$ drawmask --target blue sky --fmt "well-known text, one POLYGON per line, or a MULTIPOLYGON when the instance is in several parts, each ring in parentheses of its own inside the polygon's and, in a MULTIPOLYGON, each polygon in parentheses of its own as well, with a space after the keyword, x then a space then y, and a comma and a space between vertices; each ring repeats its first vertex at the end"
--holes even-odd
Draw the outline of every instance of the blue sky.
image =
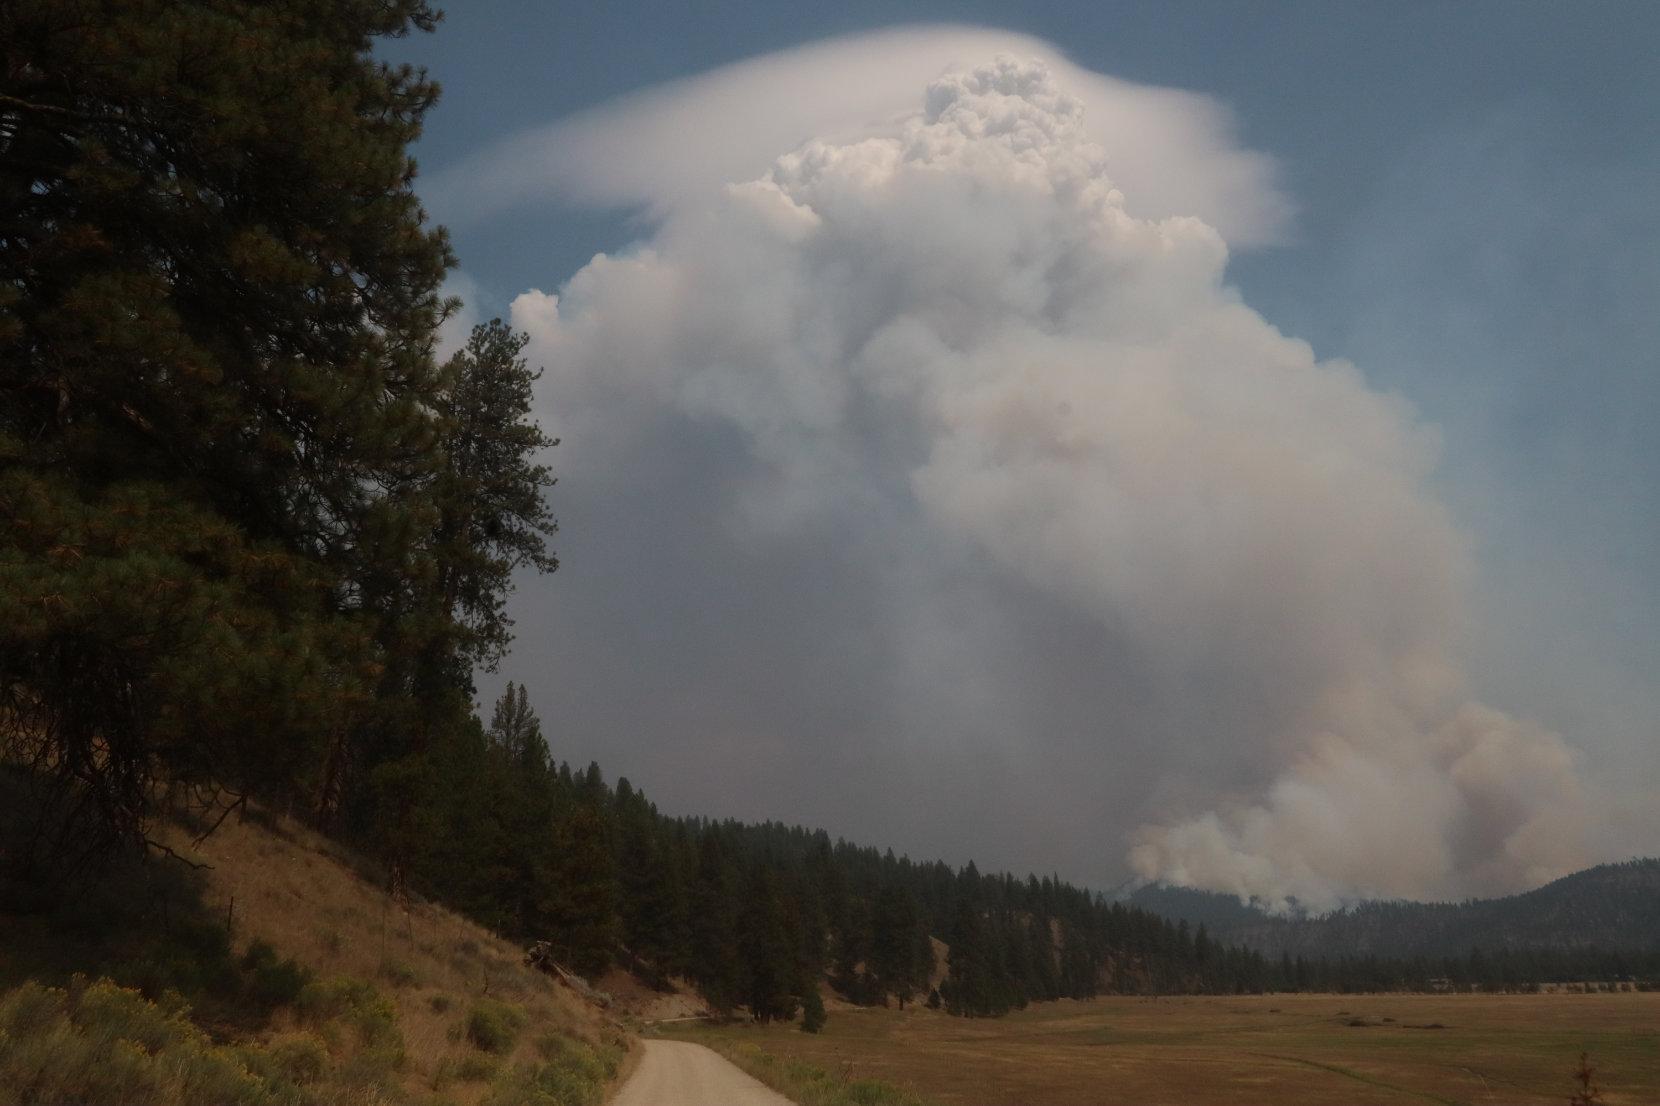
MULTIPOLYGON (((1440 441, 1440 463, 1423 485, 1448 511, 1473 551, 1461 666, 1480 699, 1564 735, 1620 826, 1597 836, 1593 856, 1660 849, 1650 826, 1660 788, 1660 702, 1650 677, 1660 659, 1660 438, 1652 430, 1660 416, 1660 78, 1652 61, 1660 14, 1655 4, 1429 3, 841 4, 571 5, 479 1, 454 7, 437 34, 397 44, 393 54, 427 65, 446 89, 417 150, 425 180, 455 173, 516 136, 626 95, 770 52, 901 24, 960 23, 1038 37, 1079 67, 1123 80, 1202 93, 1230 110, 1237 146, 1268 155, 1294 214, 1280 244, 1232 250, 1224 278, 1271 326, 1311 344, 1317 357, 1352 360, 1371 391, 1404 397, 1440 441)), ((562 754, 630 776, 671 809, 755 817, 798 817, 913 852, 952 852, 1104 882, 1124 872, 1120 841, 1146 812, 1097 818, 1106 839, 1045 854, 1045 839, 1085 835, 1090 820, 1042 822, 999 839, 921 817, 845 812, 862 786, 857 766, 824 756, 811 736, 862 679, 858 666, 796 684, 795 703, 764 715, 769 741, 721 744, 729 715, 692 692, 666 696, 659 711, 617 708, 616 687, 583 666, 641 656, 639 680, 676 682, 640 642, 665 635, 693 645, 719 635, 736 598, 701 603, 712 587, 708 568, 640 554, 620 532, 606 538, 600 502, 578 488, 563 515, 565 567, 554 580, 522 582, 519 647, 501 674, 529 682, 562 754), (688 745, 713 757, 768 763, 751 775, 689 774, 668 750, 688 745), (583 559, 632 564, 628 574, 587 571, 583 559), (824 781, 816 792, 778 783, 808 776, 824 781)), ((656 234, 662 214, 545 197, 489 211, 453 189, 435 198, 483 314, 501 314, 526 289, 557 290, 598 252, 616 253, 656 234)), ((1102 761, 1142 766, 1172 803, 1211 801, 1177 783, 1183 758, 1138 760, 1134 735, 1102 761)), ((842 720, 872 743, 898 742, 908 714, 859 715, 842 720)), ((691 441, 672 462, 721 470, 729 443, 691 441)), ((810 562, 781 555, 764 566, 784 594, 810 562)), ((912 790, 921 807, 995 790, 989 782, 948 796, 912 790)), ((1117 792, 1079 798, 1080 808, 1122 806, 1117 792)), ((803 645, 799 666, 824 674, 824 657, 803 645)), ((547 404, 559 410, 556 371, 547 404)))

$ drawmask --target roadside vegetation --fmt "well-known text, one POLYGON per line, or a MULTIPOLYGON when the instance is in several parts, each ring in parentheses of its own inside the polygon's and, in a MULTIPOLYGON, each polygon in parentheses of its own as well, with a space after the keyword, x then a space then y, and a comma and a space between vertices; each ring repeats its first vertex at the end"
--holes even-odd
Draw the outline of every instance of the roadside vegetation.
MULTIPOLYGON (((307 1104, 482 1103, 486 1106, 598 1106, 627 1053, 622 1042, 594 1045, 566 1032, 545 1029, 535 1037, 531 1056, 510 1061, 496 1058, 504 1049, 448 1056, 429 1066, 411 1062, 395 1005, 363 981, 339 978, 307 986, 280 1028, 241 1043, 219 1044, 189 1019, 189 1008, 172 992, 157 1004, 137 990, 77 975, 62 989, 28 982, 0 996, 0 1083, 18 1104, 141 1102, 155 1106, 279 1106, 307 1104)), ((503 1005, 519 1019, 527 1017, 522 1007, 503 1005)))
POLYGON ((215 1046, 207 1035, 189 1021, 181 1004, 170 1003, 171 1009, 147 1001, 138 991, 77 975, 64 990, 26 983, 0 997, 0 1083, 21 1103, 92 1102, 143 1102, 170 1105, 213 1101, 231 1106, 249 1106, 302 1101, 302 1087, 316 1085, 329 1067, 326 1048, 318 1037, 294 1036, 265 1048, 215 1046))

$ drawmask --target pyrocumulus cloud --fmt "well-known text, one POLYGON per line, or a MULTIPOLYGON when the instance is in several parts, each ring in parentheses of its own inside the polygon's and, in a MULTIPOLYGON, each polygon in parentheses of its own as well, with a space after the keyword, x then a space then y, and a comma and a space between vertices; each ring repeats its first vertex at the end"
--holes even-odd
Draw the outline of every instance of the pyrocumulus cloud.
MULTIPOLYGON (((531 333, 551 429, 567 440, 566 475, 626 499, 641 468, 628 460, 664 440, 697 441, 725 459, 699 488, 706 530, 733 548, 836 561, 842 605, 870 612, 862 645, 904 691, 876 688, 861 723, 871 744, 929 741, 940 765, 990 749, 1041 768, 1007 787, 1065 792, 1076 775, 1132 776, 1089 848, 1122 857, 1143 877, 1322 907, 1354 895, 1443 896, 1527 888, 1582 864, 1589 808, 1571 748, 1558 736, 1472 700, 1459 659, 1469 558, 1460 531, 1429 488, 1438 440, 1407 404, 1271 326, 1223 281, 1229 245, 1270 240, 1285 218, 1266 160, 1233 148, 1217 109, 1195 97, 1119 84, 1022 51, 944 73, 933 53, 906 67, 907 96, 839 74, 867 117, 792 118, 769 108, 770 169, 723 128, 669 187, 651 185, 653 127, 693 143, 669 102, 735 96, 730 76, 659 93, 564 124, 563 137, 588 143, 580 171, 531 158, 499 169, 507 198, 543 182, 567 191, 619 189, 655 211, 656 230, 629 252, 597 256, 557 293, 527 292, 513 303, 513 324, 531 333), (1053 699, 1031 687, 1052 678, 1088 704, 1061 727, 1053 699), (1031 655, 1030 678, 1003 663, 1031 655)), ((802 68, 816 81, 830 72, 810 54, 802 68)))

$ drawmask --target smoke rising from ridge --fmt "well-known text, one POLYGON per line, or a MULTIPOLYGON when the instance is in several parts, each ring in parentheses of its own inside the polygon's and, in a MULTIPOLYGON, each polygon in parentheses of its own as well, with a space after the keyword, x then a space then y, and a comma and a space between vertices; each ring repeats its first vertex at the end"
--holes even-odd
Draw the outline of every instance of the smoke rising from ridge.
POLYGON ((697 648, 726 659, 799 652, 817 719, 802 720, 763 692, 743 720, 698 711, 696 691, 675 692, 684 725, 755 750, 789 746, 791 728, 846 748, 821 754, 823 772, 890 771, 913 804, 1070 796, 1075 810, 1049 828, 1120 857, 1145 877, 1322 907, 1354 894, 1435 897, 1519 890, 1581 866, 1591 819, 1572 749, 1558 736, 1471 700, 1459 662, 1469 558, 1464 539, 1430 489, 1437 439, 1403 400, 1371 390, 1359 371, 1276 331, 1223 283, 1228 247, 1214 223, 1120 188, 1132 150, 1103 147, 1089 121, 1146 91, 1097 84, 1075 97, 1049 62, 1002 56, 918 86, 910 112, 800 144, 759 177, 652 196, 661 224, 633 251, 593 259, 556 295, 529 291, 512 308, 546 374, 544 423, 567 442, 562 484, 593 505, 674 493, 659 536, 707 592, 697 648))

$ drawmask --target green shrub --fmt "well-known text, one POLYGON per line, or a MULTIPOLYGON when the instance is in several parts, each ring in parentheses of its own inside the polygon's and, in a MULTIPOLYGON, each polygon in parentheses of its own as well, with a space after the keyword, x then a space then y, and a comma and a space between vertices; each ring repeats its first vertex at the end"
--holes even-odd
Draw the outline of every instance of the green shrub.
POLYGON ((9 992, 0 1003, 0 1031, 9 1039, 19 1039, 40 1034, 61 1017, 63 992, 43 987, 33 983, 28 983, 9 992))
POLYGON ((354 1029, 360 1044, 369 1048, 394 1049, 401 1054, 403 1046, 395 1006, 390 999, 383 997, 369 982, 347 977, 338 977, 327 980, 309 983, 303 988, 295 1004, 302 1018, 314 1023, 343 1022, 354 1029))
POLYGON ((272 1042, 265 1051, 279 1077, 289 1082, 303 1085, 319 1081, 327 1071, 330 1057, 326 1044, 313 1034, 302 1032, 280 1038, 272 1042))
POLYGON ((130 1041, 150 1053, 160 1052, 170 1046, 186 1042, 200 1033, 180 1015, 169 1015, 147 1000, 138 991, 119 987, 105 980, 90 984, 82 977, 72 982, 66 994, 68 1016, 88 1038, 101 1045, 111 1045, 118 1041, 130 1041))
POLYGON ((592 1044, 574 1036, 559 1032, 548 1032, 539 1037, 535 1043, 536 1050, 545 1062, 560 1065, 582 1073, 587 1077, 602 1083, 614 1077, 620 1069, 622 1059, 626 1054, 626 1045, 620 1042, 604 1044, 592 1044))
POLYGON ((483 1106, 591 1106, 598 1102, 603 1085, 592 1081, 579 1071, 556 1064, 518 1064, 494 1083, 483 1101, 483 1106))
POLYGON ((379 976, 396 988, 406 988, 416 986, 420 981, 419 975, 412 966, 399 961, 385 960, 379 965, 379 976))
POLYGON ((562 1057, 577 1043, 565 1034, 554 1031, 544 1033, 537 1037, 534 1043, 535 1050, 543 1061, 552 1062, 562 1057))
POLYGON ((260 939, 250 944, 241 961, 241 968, 247 976, 247 993, 254 1002, 268 1008, 293 1004, 311 979, 311 973, 291 958, 279 958, 272 946, 260 939))
POLYGON ((589 1072, 557 1063, 516 1065, 495 1082, 483 1102, 483 1106, 594 1106, 600 1101, 604 1088, 603 1080, 596 1080, 589 1072))
POLYGON ((222 926, 214 922, 189 921, 174 924, 165 931, 146 935, 139 950, 123 963, 110 967, 122 983, 136 986, 147 997, 155 998, 170 990, 197 998, 211 994, 232 1000, 241 988, 242 977, 231 954, 230 942, 222 926))
POLYGON ((144 999, 138 991, 122 988, 106 979, 91 983, 78 975, 64 991, 29 982, 0 997, 0 1080, 10 1100, 26 1102, 141 1102, 163 1106, 208 1102, 230 1106, 265 1106, 287 1100, 289 1088, 259 1075, 234 1049, 217 1047, 179 1011, 167 1011, 144 999))
POLYGON ((852 1080, 842 1085, 841 1092, 843 1101, 856 1106, 907 1106, 917 1101, 914 1095, 885 1082, 867 1079, 863 1080, 852 1080))
POLYGON ((525 1013, 521 1008, 486 998, 480 1000, 469 1013, 466 1025, 466 1035, 475 1046, 487 1052, 502 1054, 510 1051, 526 1021, 525 1013))
POLYGON ((549 1031, 536 1039, 535 1048, 543 1062, 538 1064, 518 1064, 500 1073, 481 1106, 594 1106, 602 1100, 607 1083, 618 1074, 626 1048, 619 1044, 592 1044, 563 1033, 549 1031))
POLYGON ((623 1061, 627 1054, 627 1044, 619 1037, 613 1043, 594 1046, 594 1052, 604 1077, 608 1081, 615 1078, 621 1070, 623 1061))
POLYGON ((803 1001, 803 1014, 800 1027, 803 1032, 818 1033, 823 1029, 827 1021, 827 1015, 821 996, 816 987, 809 987, 803 1001))
POLYGON ((429 997, 428 1002, 433 1012, 440 1014, 447 1012, 452 1007, 452 998, 446 993, 436 993, 429 997))
POLYGON ((344 1086, 388 1093, 393 1090, 393 1075, 402 1068, 405 1060, 404 1044, 393 1003, 365 981, 342 977, 306 984, 295 1005, 296 1011, 338 1054, 344 1054, 333 1079, 344 1086), (351 1041, 343 1040, 342 1030, 349 1030, 351 1041))

